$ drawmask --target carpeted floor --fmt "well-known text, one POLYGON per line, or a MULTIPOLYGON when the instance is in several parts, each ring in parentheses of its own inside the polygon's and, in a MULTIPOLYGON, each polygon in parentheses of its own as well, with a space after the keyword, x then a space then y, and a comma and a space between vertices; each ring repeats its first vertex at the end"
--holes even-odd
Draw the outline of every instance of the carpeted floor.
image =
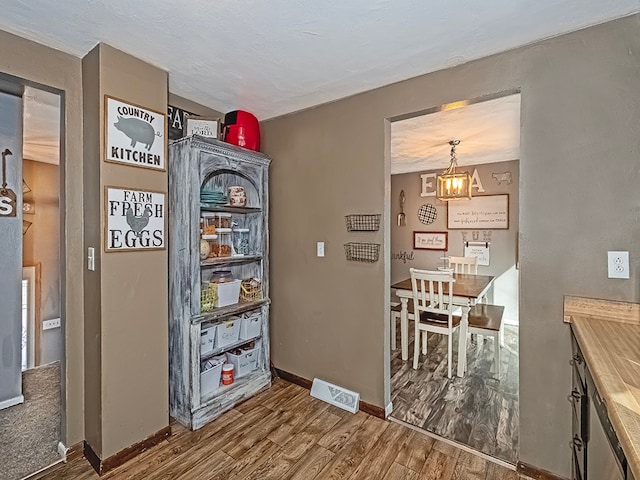
POLYGON ((57 447, 60 437, 61 394, 60 362, 50 364, 29 370, 23 372, 23 387, 24 403, 0 411, 0 480, 18 480, 58 461, 57 447))
POLYGON ((418 370, 412 368, 413 340, 410 345, 410 361, 402 362, 399 349, 392 352, 391 367, 392 401, 394 409, 391 417, 457 442, 515 465, 518 459, 519 437, 518 327, 507 325, 505 329, 505 344, 501 351, 501 374, 496 376, 493 357, 494 344, 492 338, 485 341, 479 336, 477 342, 468 344, 468 371, 463 378, 456 377, 457 355, 457 333, 453 337, 453 378, 447 378, 446 337, 430 333, 428 339, 428 356, 421 355, 418 370))

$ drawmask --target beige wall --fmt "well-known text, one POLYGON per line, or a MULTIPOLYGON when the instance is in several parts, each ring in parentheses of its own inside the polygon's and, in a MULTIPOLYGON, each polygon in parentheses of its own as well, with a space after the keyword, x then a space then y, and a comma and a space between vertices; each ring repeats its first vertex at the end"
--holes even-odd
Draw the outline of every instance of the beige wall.
POLYGON ((169 93, 169 97, 168 104, 173 106, 200 116, 215 118, 223 118, 224 114, 218 111, 199 104, 192 101, 171 93, 169 93))
POLYGON ((345 262, 342 244, 354 240, 383 242, 388 254, 390 210, 391 203, 386 119, 455 101, 520 88, 522 93, 521 127, 520 198, 521 357, 520 460, 568 477, 570 470, 571 411, 566 398, 571 379, 569 329, 562 322, 563 294, 570 294, 635 301, 639 301, 638 270, 640 263, 637 206, 640 201, 640 141, 636 131, 640 121, 640 99, 638 92, 640 38, 639 17, 634 16, 375 90, 323 106, 265 122, 262 126, 263 150, 273 157, 271 184, 272 360, 277 367, 307 378, 320 377, 360 392, 364 401, 384 406, 388 390, 384 377, 388 375, 388 331, 386 327, 389 293, 388 257, 372 265, 345 262), (385 227, 376 234, 347 234, 342 216, 356 212, 385 213, 385 227), (632 280, 609 280, 606 274, 606 250, 630 250, 632 280), (315 241, 326 240, 326 258, 315 257, 315 241))
MULTIPOLYGON (((23 237, 23 266, 30 266, 40 264, 40 312, 38 318, 42 321, 60 317, 60 222, 59 195, 60 169, 58 165, 23 159, 23 178, 32 190, 24 195, 24 201, 32 203, 35 207, 35 214, 24 214, 23 219, 33 223, 23 237)), ((62 340, 60 328, 41 331, 40 340, 39 365, 62 359, 62 340)))
POLYGON ((94 219, 86 222, 86 247, 93 246, 100 259, 95 272, 86 272, 87 291, 99 297, 99 309, 86 309, 87 330, 97 333, 98 340, 87 339, 86 350, 91 342, 98 343, 98 354, 87 352, 87 360, 92 362, 99 380, 87 379, 86 398, 89 413, 90 403, 99 404, 99 420, 87 417, 87 440, 103 460, 131 445, 154 434, 168 425, 168 279, 167 250, 104 253, 104 187, 114 186, 163 192, 167 192, 167 173, 160 171, 104 162, 104 94, 160 112, 167 112, 167 72, 101 43, 85 57, 83 63, 85 78, 85 160, 88 164, 85 179, 87 217, 92 214, 94 219))
POLYGON ((478 267, 478 274, 500 276, 516 264, 516 251, 518 227, 519 198, 519 164, 517 160, 505 162, 489 163, 466 167, 463 161, 458 160, 461 170, 473 174, 475 169, 485 192, 473 189, 473 196, 507 194, 509 205, 509 229, 491 230, 472 228, 461 230, 447 228, 447 202, 438 200, 433 196, 421 197, 422 185, 421 175, 427 173, 437 173, 443 170, 426 170, 418 172, 394 175, 391 178, 391 284, 409 277, 409 268, 427 268, 434 269, 439 266, 444 266, 443 256, 464 256, 463 232, 467 241, 473 242, 473 231, 478 232, 478 240, 484 241, 485 231, 491 236, 490 253, 490 265, 478 267), (413 249, 413 231, 439 231, 448 233, 448 247, 446 251, 413 249), (426 203, 435 206, 437 217, 431 224, 423 224, 418 217, 419 208, 426 203), (402 227, 397 225, 397 217, 400 211, 399 195, 401 190, 405 192, 405 207, 406 225, 402 227), (492 176, 493 173, 507 172, 511 173, 512 182, 499 184, 492 176), (406 260, 398 253, 413 253, 413 260, 406 260))
POLYGON ((64 215, 64 238, 63 251, 69 252, 64 261, 62 298, 63 334, 65 338, 65 351, 66 359, 63 363, 66 379, 63 392, 64 406, 62 429, 64 441, 70 446, 84 439, 83 344, 83 306, 80 300, 83 296, 82 272, 84 257, 72 253, 82 251, 82 204, 83 200, 82 177, 82 109, 81 64, 80 59, 4 32, 0 30, 0 72, 43 86, 47 86, 63 93, 62 103, 64 116, 62 124, 66 134, 62 147, 64 154, 62 197, 66 207, 64 215))

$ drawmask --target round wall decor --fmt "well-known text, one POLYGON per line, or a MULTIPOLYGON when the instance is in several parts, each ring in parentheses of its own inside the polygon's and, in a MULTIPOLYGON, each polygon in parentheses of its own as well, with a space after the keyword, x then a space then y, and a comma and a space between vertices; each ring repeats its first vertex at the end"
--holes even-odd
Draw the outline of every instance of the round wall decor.
POLYGON ((436 220, 437 216, 437 212, 435 207, 431 204, 424 204, 419 208, 418 215, 419 220, 424 224, 431 224, 436 220))

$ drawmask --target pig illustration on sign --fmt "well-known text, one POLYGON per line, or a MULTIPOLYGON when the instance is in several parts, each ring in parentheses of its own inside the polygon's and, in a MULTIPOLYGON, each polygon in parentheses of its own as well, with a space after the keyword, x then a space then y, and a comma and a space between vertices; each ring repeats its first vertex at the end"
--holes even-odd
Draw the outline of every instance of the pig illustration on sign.
POLYGON ((135 147, 137 142, 145 144, 145 148, 149 151, 154 143, 155 136, 161 136, 155 132, 152 125, 138 118, 124 118, 118 115, 118 121, 113 125, 131 139, 131 147, 135 147))

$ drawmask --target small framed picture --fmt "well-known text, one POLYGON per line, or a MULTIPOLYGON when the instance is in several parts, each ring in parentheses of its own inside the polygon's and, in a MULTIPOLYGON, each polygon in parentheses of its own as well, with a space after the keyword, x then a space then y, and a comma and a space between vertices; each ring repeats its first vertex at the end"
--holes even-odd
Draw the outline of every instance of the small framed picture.
POLYGON ((430 232, 414 231, 414 242, 413 247, 414 249, 431 250, 437 250, 446 251, 448 247, 448 236, 447 232, 430 232))
POLYGON ((219 118, 188 117, 187 116, 185 123, 184 132, 184 136, 197 135, 208 138, 212 138, 216 139, 220 138, 221 122, 219 118))

